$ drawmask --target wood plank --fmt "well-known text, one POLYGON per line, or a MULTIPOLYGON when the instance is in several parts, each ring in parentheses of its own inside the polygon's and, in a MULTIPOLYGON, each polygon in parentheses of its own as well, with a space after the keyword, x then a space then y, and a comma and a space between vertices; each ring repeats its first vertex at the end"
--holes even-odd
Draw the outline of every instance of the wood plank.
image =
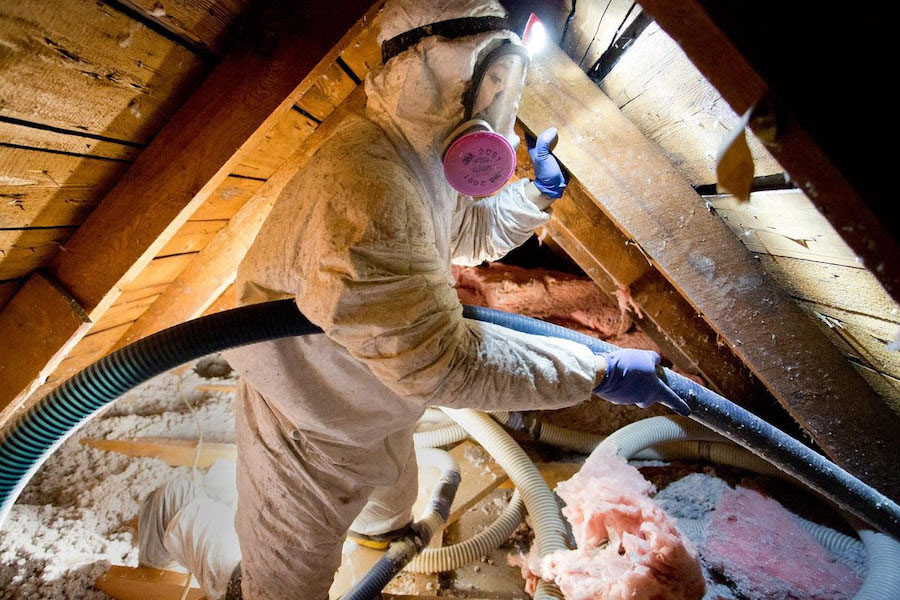
POLYGON ((227 224, 228 220, 204 221, 195 221, 191 220, 184 224, 181 228, 159 252, 158 257, 188 253, 196 253, 203 249, 212 237, 227 224))
POLYGON ((890 339, 900 327, 900 306, 886 292, 872 273, 864 269, 805 260, 759 254, 759 262, 791 296, 814 311, 836 318, 840 321, 862 327, 883 339, 890 339))
POLYGON ((168 283, 162 283, 160 284, 154 285, 136 289, 127 290, 122 293, 117 300, 115 304, 125 304, 149 297, 155 297, 160 295, 168 285, 168 283))
POLYGON ((862 69, 856 74, 867 83, 849 87, 835 86, 829 76, 843 68, 851 72, 869 56, 890 52, 889 22, 878 22, 864 44, 844 45, 831 43, 846 27, 844 15, 827 11, 809 11, 803 6, 765 3, 765 8, 726 2, 643 0, 641 5, 667 31, 739 115, 756 105, 758 114, 750 120, 751 129, 771 133, 775 121, 774 139, 766 146, 799 188, 804 190, 895 299, 900 299, 900 246, 889 199, 894 195, 893 163, 887 154, 859 152, 869 141, 870 132, 893 120, 894 106, 859 96, 856 90, 879 86, 883 75, 876 69, 862 69), (854 120, 834 120, 834 115, 849 112, 860 117, 854 120), (808 23, 804 28, 793 27, 798 22, 808 23), (777 12, 780 19, 768 18, 777 12), (757 35, 764 30, 770 35, 757 35))
MULTIPOLYGON (((791 423, 785 423, 783 413, 773 410, 774 401, 762 385, 734 353, 720 344, 718 334, 655 268, 636 244, 621 232, 607 215, 596 205, 579 181, 572 180, 561 198, 554 203, 551 219, 545 227, 550 236, 600 288, 613 298, 627 291, 632 301, 631 312, 636 323, 659 347, 662 353, 684 372, 701 375, 709 386, 758 414, 763 415, 784 427, 790 428, 791 423)), ((533 177, 525 147, 519 149, 517 177, 533 177)), ((523 130, 517 130, 520 136, 525 134, 523 130)))
POLYGON ((893 498, 900 498, 900 483, 883 445, 900 436, 900 418, 889 409, 795 303, 781 291, 722 221, 709 213, 693 189, 609 99, 558 49, 550 47, 533 60, 518 116, 529 130, 540 131, 553 124, 559 128, 560 141, 554 152, 613 222, 637 243, 677 290, 699 311, 721 337, 826 452, 841 465, 893 498), (850 415, 845 408, 852 403, 856 410, 850 415), (841 428, 832 427, 840 419, 841 428))
POLYGON ((834 325, 833 329, 852 349, 853 354, 864 364, 870 366, 879 372, 890 376, 895 379, 900 379, 900 352, 888 350, 887 346, 892 338, 882 339, 856 326, 829 318, 828 320, 834 325))
POLYGON ((800 190, 780 190, 752 193, 748 202, 741 202, 731 195, 704 196, 717 213, 747 248, 754 252, 848 266, 859 269, 863 268, 854 252, 838 234, 832 225, 818 210, 800 190))
POLYGON ((194 388, 199 391, 211 392, 220 393, 235 393, 237 385, 199 385, 194 388))
POLYGON ((228 219, 232 218, 238 211, 253 195, 262 185, 262 181, 240 177, 229 176, 223 182, 212 194, 208 200, 192 215, 192 221, 228 219))
POLYGON ((1 228, 26 227, 49 227, 80 224, 127 168, 127 163, 46 152, 32 149, 4 147, 0 146, 0 222, 1 228))
MULTIPOLYGON (((237 149, 254 147, 272 127, 335 61, 339 54, 363 28, 354 22, 367 11, 366 0, 318 1, 302 3, 279 0, 267 3, 258 22, 248 24, 246 34, 159 133, 68 242, 64 253, 59 253, 49 268, 53 278, 80 304, 94 321, 100 318, 124 289, 138 289, 134 282, 140 272, 241 161, 237 149), (304 26, 309 23, 317 23, 312 29, 304 26)), ((33 377, 62 357, 55 352, 33 357, 29 373, 33 377)), ((0 397, 2 403, 24 404, 38 382, 34 379, 12 397, 0 397)), ((65 346, 69 347, 85 333, 73 327, 65 346)), ((35 323, 54 323, 53 314, 33 315, 35 323)), ((31 305, 36 314, 45 309, 24 296, 21 301, 31 305)), ((8 360, 11 349, 0 349, 0 365, 8 360)), ((23 345, 31 345, 31 340, 21 339, 23 345)))
POLYGON ((57 251, 74 232, 73 228, 41 228, 37 229, 20 229, 0 230, 0 280, 20 278, 28 276, 34 270, 43 267, 55 255, 57 251))
MULTIPOLYGON (((610 0, 600 19, 596 24, 593 36, 584 53, 578 61, 581 68, 586 71, 592 67, 602 55, 613 43, 617 36, 640 11, 640 7, 632 0, 610 0)), ((578 6, 576 1, 576 23, 577 21, 578 6)), ((602 5, 603 1, 596 3, 602 5)))
POLYGON ((854 366, 857 370, 878 394, 882 396, 895 412, 900 413, 900 379, 895 378, 862 365, 854 364, 854 366))
POLYGON ((204 310, 202 314, 203 316, 220 312, 238 307, 239 305, 235 288, 234 283, 232 283, 204 310))
POLYGON ((8 280, 6 281, 0 281, 0 311, 6 305, 12 296, 14 296, 21 286, 23 282, 22 280, 8 280))
POLYGON ((182 254, 153 259, 135 280, 122 287, 122 291, 132 291, 165 284, 171 284, 177 277, 198 254, 182 254))
POLYGON ((143 145, 132 143, 126 143, 103 137, 93 136, 76 131, 68 132, 62 130, 46 127, 39 123, 35 123, 32 127, 23 123, 0 120, 0 140, 7 144, 60 152, 67 152, 99 158, 108 158, 129 161, 133 160, 141 151, 143 145))
MULTIPOLYGON (((188 575, 180 572, 161 570, 149 567, 130 567, 114 565, 96 581, 95 587, 101 591, 118 600, 179 600, 188 575)), ((202 600, 204 597, 195 580, 185 600, 202 600)))
MULTIPOLYGON (((575 13, 574 18, 569 24, 566 35, 561 45, 567 55, 571 57, 573 61, 581 66, 590 46, 596 35, 612 0, 595 0, 590 2, 575 3, 575 13)), ((587 70, 591 65, 589 64, 582 69, 587 70)))
MULTIPOLYGON (((650 23, 601 83, 601 88, 622 111, 693 186, 716 183, 716 157, 729 132, 740 125, 741 119, 690 61, 678 45, 654 23, 650 23)), ((780 173, 784 170, 755 136, 750 135, 747 140, 754 160, 756 177, 780 173)))
POLYGON ((357 2, 345 0, 347 10, 338 10, 334 2, 307 4, 301 9, 293 3, 279 2, 271 10, 268 37, 280 31, 278 47, 264 51, 237 46, 153 141, 68 244, 65 258, 53 265, 54 274, 90 310, 109 302, 108 295, 120 279, 129 280, 148 258, 156 253, 241 160, 232 149, 255 146, 292 106, 290 99, 311 86, 357 31, 345 36, 346 40, 336 43, 356 15, 364 12, 357 2), (317 14, 322 17, 317 28, 306 32, 303 23, 317 22, 317 14), (121 227, 122 214, 129 214, 128 227, 121 227), (108 235, 112 222, 118 225, 115 236, 108 235), (142 206, 140 212, 134 212, 134 205, 142 206))
MULTIPOLYGON (((377 39, 381 26, 381 14, 379 10, 364 26, 359 36, 343 50, 340 56, 347 65, 355 74, 358 78, 363 79, 374 68, 382 64, 381 55, 381 46, 377 39)), ((384 3, 380 1, 375 3, 374 7, 379 7, 384 3)))
POLYGON ((293 154, 210 242, 198 256, 134 325, 120 341, 117 348, 156 332, 200 315, 234 280, 237 269, 278 197, 293 180, 295 186, 299 181, 296 177, 298 171, 349 112, 361 109, 365 101, 364 89, 360 86, 305 142, 295 149, 293 154))
POLYGON ((465 440, 448 452, 457 460, 460 467, 461 481, 449 513, 445 528, 458 520, 460 516, 508 479, 508 475, 481 446, 470 440, 465 440))
POLYGON ((205 65, 194 53, 103 3, 65 0, 49 3, 39 0, 5 3, 0 15, 0 30, 5 40, 1 50, 0 93, 3 115, 73 130, 80 130, 120 140, 147 143, 205 73, 205 65))
POLYGON ((278 122, 267 131, 262 141, 242 155, 240 164, 235 167, 233 174, 260 179, 267 179, 273 175, 278 168, 293 152, 301 144, 309 137, 316 128, 317 124, 305 116, 294 110, 286 112, 278 122))
POLYGON ((342 101, 355 89, 356 85, 344 71, 334 63, 320 75, 309 89, 301 96, 296 101, 297 106, 321 121, 325 120, 342 101))
POLYGON ((118 302, 112 307, 95 323, 91 329, 92 334, 126 324, 130 324, 139 318, 156 299, 159 295, 151 295, 129 302, 118 302))
POLYGON ((180 37, 217 55, 222 55, 227 47, 229 35, 237 19, 251 4, 251 0, 119 0, 137 10, 146 17, 159 23, 180 37))
MULTIPOLYGON (((141 458, 156 458, 173 467, 192 466, 197 455, 197 440, 185 440, 165 438, 141 437, 142 438, 115 439, 82 438, 79 443, 91 448, 141 458)), ((235 444, 225 443, 203 442, 200 451, 197 467, 207 469, 217 460, 236 461, 237 450, 235 444)))
POLYGON ((78 304, 59 287, 39 273, 34 273, 25 282, 22 288, 27 293, 14 295, 0 314, 0 328, 4 340, 19 340, 17 344, 1 344, 0 348, 6 348, 4 359, 0 364, 0 422, 5 422, 14 415, 18 406, 6 400, 30 385, 33 379, 46 377, 52 369, 42 357, 50 356, 52 365, 55 352, 63 356, 70 350, 70 332, 75 330, 85 334, 91 325, 88 316, 78 304), (35 311, 34 301, 39 301, 46 311, 35 311), (43 361, 35 374, 35 355, 43 361), (30 340, 29 344, 22 344, 20 340, 30 340), (39 318, 52 319, 45 322, 39 318))

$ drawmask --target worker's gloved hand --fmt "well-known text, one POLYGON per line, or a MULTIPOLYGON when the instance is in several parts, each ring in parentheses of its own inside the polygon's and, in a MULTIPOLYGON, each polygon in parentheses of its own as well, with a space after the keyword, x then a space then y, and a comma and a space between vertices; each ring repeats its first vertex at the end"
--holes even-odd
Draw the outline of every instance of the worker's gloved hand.
POLYGON ((606 361, 606 373, 600 384, 594 389, 594 393, 604 399, 615 404, 635 404, 642 408, 646 408, 658 401, 683 416, 691 413, 689 406, 658 377, 657 368, 660 362, 660 356, 657 352, 632 349, 623 349, 603 355, 606 361))
POLYGON ((529 153, 535 172, 535 184, 542 194, 555 199, 561 197, 566 184, 565 178, 558 162, 551 153, 551 146, 557 137, 557 130, 554 126, 540 134, 536 140, 528 137, 529 153))

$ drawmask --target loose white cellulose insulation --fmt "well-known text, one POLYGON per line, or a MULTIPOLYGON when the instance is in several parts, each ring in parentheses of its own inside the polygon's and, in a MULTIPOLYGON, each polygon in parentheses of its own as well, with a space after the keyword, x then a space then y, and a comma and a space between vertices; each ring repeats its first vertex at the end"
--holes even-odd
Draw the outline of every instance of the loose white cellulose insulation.
POLYGON ((148 436, 197 440, 199 428, 206 442, 234 442, 233 398, 231 394, 199 391, 197 385, 235 383, 230 377, 216 377, 230 370, 221 359, 202 359, 192 368, 163 374, 117 400, 108 410, 87 424, 50 457, 24 490, 0 531, 0 600, 108 600, 107 595, 93 588, 94 582, 111 564, 137 566, 138 553, 130 520, 136 516, 143 497, 178 472, 189 473, 189 468, 173 468, 156 459, 130 457, 85 447, 78 442, 85 437, 117 439, 148 436), (194 415, 184 402, 185 398, 192 404, 194 415))
POLYGON ((539 578, 556 582, 568 600, 698 600, 704 596, 705 588, 704 578, 697 552, 691 542, 681 535, 674 522, 650 496, 656 489, 609 446, 600 446, 589 458, 578 474, 557 487, 556 491, 566 504, 563 513, 571 525, 577 546, 576 550, 558 551, 540 559, 533 548, 529 555, 512 559, 521 566, 530 593, 539 578))

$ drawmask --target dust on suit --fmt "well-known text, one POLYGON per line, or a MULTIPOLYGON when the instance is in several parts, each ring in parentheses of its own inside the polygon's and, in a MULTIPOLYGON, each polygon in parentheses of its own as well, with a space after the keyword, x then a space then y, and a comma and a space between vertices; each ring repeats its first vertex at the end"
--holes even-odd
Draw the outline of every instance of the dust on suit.
MULTIPOLYGON (((588 398, 594 385, 597 358, 586 347, 568 341, 527 335, 463 318, 450 270, 451 263, 470 265, 499 258, 528 238, 548 217, 545 201, 527 179, 510 185, 496 196, 479 200, 457 194, 444 180, 440 163, 441 137, 461 119, 460 99, 480 53, 500 39, 518 40, 512 32, 490 32, 452 40, 429 37, 370 74, 366 81, 367 109, 348 117, 285 188, 238 272, 237 290, 245 302, 293 296, 301 312, 324 330, 325 334, 278 340, 232 350, 225 356, 241 376, 237 397, 238 504, 235 522, 241 549, 244 599, 326 598, 348 528, 363 533, 382 533, 409 523, 416 492, 416 468, 412 439, 413 426, 428 405, 504 410, 546 409, 570 406, 588 398)), ((388 2, 384 22, 398 31, 457 16, 504 14, 493 1, 445 2, 388 2)))

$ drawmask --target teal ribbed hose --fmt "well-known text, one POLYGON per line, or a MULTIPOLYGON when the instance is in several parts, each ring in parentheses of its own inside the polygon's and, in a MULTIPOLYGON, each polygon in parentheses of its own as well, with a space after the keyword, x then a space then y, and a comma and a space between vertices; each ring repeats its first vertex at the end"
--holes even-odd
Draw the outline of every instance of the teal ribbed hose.
MULTIPOLYGON (((83 422, 124 392, 158 374, 206 354, 236 346, 284 337, 316 333, 321 330, 302 317, 292 299, 244 307, 205 317, 179 325, 134 343, 97 362, 64 383, 12 424, 0 444, 0 524, 4 520, 21 489, 50 453, 57 447, 83 422)), ((691 380, 666 369, 662 372, 666 382, 693 410, 691 417, 759 455, 881 531, 900 539, 900 506, 817 453, 759 418, 691 380)), ((484 308, 465 306, 462 311, 466 318, 489 322, 522 332, 572 340, 586 345, 596 352, 613 352, 617 347, 597 339, 538 320, 484 308)))

